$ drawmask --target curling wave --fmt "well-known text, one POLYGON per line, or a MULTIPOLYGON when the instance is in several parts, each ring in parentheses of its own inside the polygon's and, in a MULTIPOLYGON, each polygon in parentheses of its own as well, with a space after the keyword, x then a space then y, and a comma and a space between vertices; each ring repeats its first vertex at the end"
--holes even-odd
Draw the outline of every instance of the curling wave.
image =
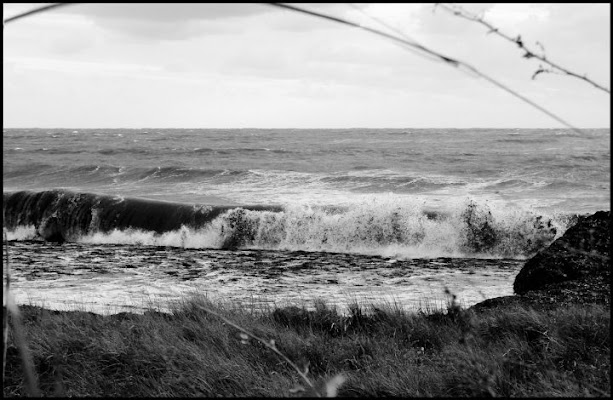
POLYGON ((58 190, 37 192, 25 191, 4 194, 3 208, 6 226, 11 240, 23 240, 41 238, 52 241, 74 241, 90 243, 117 243, 198 248, 236 249, 247 248, 318 251, 370 254, 399 258, 443 257, 527 258, 548 245, 563 233, 572 221, 572 216, 549 216, 532 211, 503 207, 468 199, 459 203, 454 209, 443 212, 427 212, 422 203, 405 199, 372 197, 352 205, 340 207, 299 205, 273 206, 210 206, 167 202, 58 190))

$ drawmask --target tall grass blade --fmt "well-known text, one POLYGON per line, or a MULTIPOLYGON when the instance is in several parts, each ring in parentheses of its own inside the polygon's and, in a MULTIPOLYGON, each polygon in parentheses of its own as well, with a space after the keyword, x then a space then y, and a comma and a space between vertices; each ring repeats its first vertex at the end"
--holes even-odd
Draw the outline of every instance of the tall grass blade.
POLYGON ((8 246, 8 241, 6 231, 4 231, 6 260, 7 268, 7 283, 5 293, 5 301, 6 309, 4 315, 4 338, 3 361, 3 385, 4 383, 6 361, 6 353, 8 342, 8 314, 11 313, 11 319, 15 341, 20 353, 24 375, 24 389, 28 397, 40 397, 40 392, 38 388, 37 379, 26 340, 24 335, 24 331, 19 310, 10 291, 10 270, 8 246))
POLYGON ((5 243, 6 265, 6 285, 4 291, 4 299, 3 322, 3 356, 2 373, 2 377, 3 387, 5 380, 6 360, 6 356, 8 341, 8 297, 10 293, 10 268, 9 264, 8 243, 6 229, 3 229, 3 234, 5 243))

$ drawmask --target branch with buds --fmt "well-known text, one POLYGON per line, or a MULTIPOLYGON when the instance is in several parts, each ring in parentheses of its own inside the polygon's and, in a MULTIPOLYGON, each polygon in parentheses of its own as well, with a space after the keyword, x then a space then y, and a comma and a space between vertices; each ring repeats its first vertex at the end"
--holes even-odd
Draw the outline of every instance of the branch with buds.
POLYGON ((534 58, 540 60, 552 68, 545 68, 541 64, 532 77, 534 80, 540 73, 555 73, 570 76, 582 80, 607 93, 611 93, 609 89, 599 84, 588 78, 586 74, 582 75, 571 71, 547 59, 544 47, 539 41, 535 43, 541 50, 540 54, 526 46, 520 35, 514 38, 502 32, 484 19, 482 15, 475 15, 468 12, 458 5, 454 4, 436 3, 436 7, 439 7, 453 15, 478 23, 488 28, 488 34, 493 33, 511 42, 516 44, 519 48, 525 52, 522 57, 527 59, 534 58))

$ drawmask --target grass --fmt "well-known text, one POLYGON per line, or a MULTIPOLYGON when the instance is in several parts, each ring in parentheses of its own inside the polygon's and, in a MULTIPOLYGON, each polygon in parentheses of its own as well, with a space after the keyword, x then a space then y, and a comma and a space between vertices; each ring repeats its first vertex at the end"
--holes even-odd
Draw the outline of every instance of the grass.
MULTIPOLYGON (((80 311, 59 312, 31 306, 21 306, 24 332, 38 377, 40 391, 46 396, 294 396, 324 393, 323 387, 332 381, 341 396, 498 396, 513 397, 536 396, 610 396, 610 309, 604 306, 588 305, 537 311, 517 305, 479 311, 463 310, 453 304, 446 308, 425 313, 406 312, 397 306, 388 304, 382 307, 353 305, 346 310, 339 310, 320 301, 311 312, 304 307, 273 308, 258 313, 222 303, 213 303, 203 297, 192 297, 175 306, 171 313, 147 312, 143 315, 124 313, 106 316, 80 311), (271 340, 278 351, 295 364, 298 371, 266 345, 271 340), (315 388, 306 388, 298 370, 306 374, 315 388)), ((3 396, 25 396, 23 370, 13 337, 9 337, 3 396)))

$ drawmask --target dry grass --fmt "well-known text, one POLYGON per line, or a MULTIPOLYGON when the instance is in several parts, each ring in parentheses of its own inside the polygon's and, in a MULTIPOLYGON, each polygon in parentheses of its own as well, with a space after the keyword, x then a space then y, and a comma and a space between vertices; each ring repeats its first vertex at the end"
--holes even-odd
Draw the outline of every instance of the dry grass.
MULTIPOLYGON (((443 309, 429 313, 408 313, 396 307, 362 307, 354 304, 344 313, 321 302, 311 312, 304 307, 275 308, 260 314, 195 297, 178 304, 171 314, 148 312, 143 315, 123 313, 105 316, 84 312, 56 312, 30 306, 22 307, 25 335, 30 346, 43 395, 98 396, 284 396, 324 393, 326 383, 340 383, 334 378, 340 375, 347 379, 336 391, 340 396, 610 396, 610 310, 602 306, 578 306, 566 309, 535 311, 518 306, 480 311, 443 309), (306 392, 298 391, 304 380, 297 371, 306 373, 313 386, 305 385, 306 392), (279 353, 270 350, 271 339, 279 353), (296 366, 289 369, 287 359, 296 366)), ((24 395, 22 369, 16 352, 9 347, 4 396, 24 395)))

